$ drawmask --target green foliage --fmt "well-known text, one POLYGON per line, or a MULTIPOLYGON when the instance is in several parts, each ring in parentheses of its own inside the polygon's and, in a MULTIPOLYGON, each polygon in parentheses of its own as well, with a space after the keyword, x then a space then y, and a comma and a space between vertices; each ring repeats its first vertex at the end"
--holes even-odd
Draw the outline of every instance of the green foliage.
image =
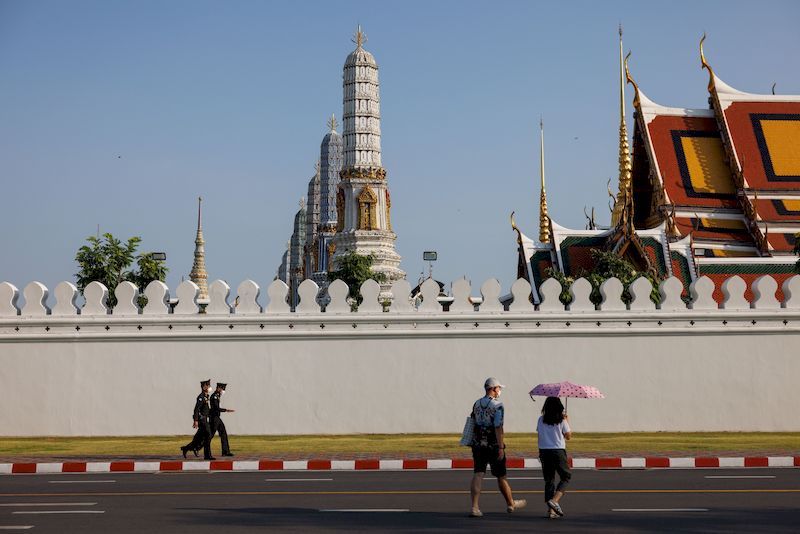
MULTIPOLYGON (((660 280, 646 272, 638 271, 633 264, 617 255, 613 252, 596 249, 591 249, 591 255, 595 265, 591 271, 581 270, 579 277, 587 278, 593 288, 589 300, 596 305, 602 303, 602 297, 600 293, 600 286, 607 280, 613 277, 618 278, 623 285, 622 301, 628 305, 632 300, 629 290, 630 284, 640 277, 644 277, 651 281, 653 288, 650 299, 656 303, 661 303, 661 296, 658 290, 660 280)), ((562 285, 562 292, 559 297, 562 303, 568 304, 573 300, 568 290, 576 278, 567 276, 555 269, 549 268, 546 272, 548 277, 554 278, 562 285)))
POLYGON ((374 262, 374 255, 361 255, 350 251, 340 257, 338 261, 339 270, 327 272, 329 281, 340 279, 348 285, 349 291, 349 296, 354 304, 354 309, 362 302, 362 298, 360 294, 360 287, 366 280, 371 279, 379 283, 386 282, 386 274, 375 272, 371 269, 374 262))
MULTIPOLYGON (((800 233, 796 233, 794 236, 794 246, 793 251, 796 255, 800 256, 800 233)), ((795 265, 795 272, 800 273, 800 258, 795 265)))
POLYGON ((161 261, 154 260, 151 253, 145 253, 135 256, 136 250, 141 241, 141 237, 133 236, 125 243, 106 232, 101 238, 91 236, 87 238, 88 244, 81 247, 77 253, 75 259, 78 264, 79 270, 76 274, 78 288, 82 292, 90 282, 95 281, 103 283, 109 290, 109 305, 116 306, 116 299, 113 293, 115 288, 123 281, 129 281, 135 284, 142 290, 153 280, 164 281, 167 269, 161 261), (133 271, 128 269, 136 259, 138 270, 133 271))

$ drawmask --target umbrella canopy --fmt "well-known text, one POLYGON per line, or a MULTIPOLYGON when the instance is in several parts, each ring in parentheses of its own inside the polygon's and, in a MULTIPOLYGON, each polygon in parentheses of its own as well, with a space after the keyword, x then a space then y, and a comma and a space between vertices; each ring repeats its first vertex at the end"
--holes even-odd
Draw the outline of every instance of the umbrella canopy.
POLYGON ((596 387, 585 385, 580 385, 565 381, 564 382, 544 384, 539 384, 528 393, 533 396, 588 398, 606 398, 596 387))

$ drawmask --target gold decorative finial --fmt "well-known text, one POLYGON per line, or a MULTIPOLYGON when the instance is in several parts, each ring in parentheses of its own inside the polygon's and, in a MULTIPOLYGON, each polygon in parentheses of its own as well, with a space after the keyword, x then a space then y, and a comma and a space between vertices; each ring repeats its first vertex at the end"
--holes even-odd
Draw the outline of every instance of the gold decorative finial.
POLYGON ((624 74, 625 62, 623 58, 623 47, 622 34, 620 30, 619 45, 620 93, 620 115, 618 160, 619 164, 619 189, 612 213, 612 225, 617 226, 624 224, 632 231, 632 212, 633 206, 631 177, 632 168, 627 131, 625 111, 625 78, 624 74))
POLYGON ((539 239, 541 243, 550 243, 550 222, 547 205, 547 201, 545 187, 544 158, 544 147, 543 124, 543 120, 540 116, 540 177, 541 181, 540 186, 540 222, 539 239))
POLYGON ((357 31, 354 35, 352 41, 356 44, 357 48, 362 48, 363 44, 367 41, 367 36, 362 30, 360 24, 358 24, 357 31))
POLYGON ((632 77, 629 70, 628 62, 633 52, 629 51, 625 58, 624 63, 626 81, 633 86, 635 93, 633 104, 636 109, 640 106, 640 98, 639 89, 638 85, 632 77))
POLYGON ((515 211, 512 211, 510 217, 511 226, 513 230, 517 233, 517 241, 518 245, 522 245, 522 240, 521 233, 516 224, 514 219, 515 211))
POLYGON ((337 126, 337 122, 334 114, 333 113, 327 123, 328 126, 331 132, 337 131, 336 130, 337 126))
POLYGON ((709 74, 708 91, 712 93, 715 89, 715 76, 712 69, 705 59, 703 45, 706 38, 705 31, 699 43, 701 63, 701 67, 708 70, 709 74))

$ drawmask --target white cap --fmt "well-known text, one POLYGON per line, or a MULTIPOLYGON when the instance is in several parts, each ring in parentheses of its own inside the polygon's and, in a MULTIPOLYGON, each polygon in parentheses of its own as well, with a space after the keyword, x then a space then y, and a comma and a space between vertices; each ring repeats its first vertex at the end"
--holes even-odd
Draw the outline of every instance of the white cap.
POLYGON ((499 380, 494 377, 491 377, 487 378, 484 384, 484 389, 487 390, 495 387, 499 387, 504 388, 505 386, 499 382, 499 380))

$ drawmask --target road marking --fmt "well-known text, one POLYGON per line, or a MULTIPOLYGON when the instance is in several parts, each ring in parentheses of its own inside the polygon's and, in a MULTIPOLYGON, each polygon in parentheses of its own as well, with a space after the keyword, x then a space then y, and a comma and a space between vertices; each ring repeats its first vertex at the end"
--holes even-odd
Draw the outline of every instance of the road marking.
POLYGON ((507 477, 507 480, 543 480, 543 477, 507 477))
POLYGON ((0 504, 0 507, 23 507, 46 506, 93 506, 97 504, 96 502, 81 502, 77 503, 59 502, 42 502, 38 503, 4 503, 0 504))
POLYGON ((409 512, 409 509, 320 509, 319 512, 330 513, 330 512, 337 513, 388 513, 409 512))
POLYGON ((23 525, 25 526, 19 525, 21 526, 0 526, 0 530, 27 530, 33 528, 33 526, 31 525, 23 525))
MULTIPOLYGON (((0 497, 63 497, 67 495, 74 497, 93 497, 170 496, 267 496, 271 495, 290 496, 361 495, 462 495, 469 494, 469 490, 378 490, 372 491, 354 490, 302 491, 265 490, 267 491, 183 491, 121 492, 47 493, 1 493, 0 497)), ((800 489, 757 489, 750 489, 626 489, 570 490, 570 493, 587 494, 746 494, 765 494, 800 493, 800 489)), ((515 490, 515 493, 541 495, 541 490, 515 490)), ((498 494, 499 492, 495 490, 483 492, 498 494)))
POLYGON ((710 509, 702 508, 643 508, 639 509, 633 508, 626 508, 622 509, 612 509, 612 511, 617 512, 708 512, 710 509))
POLYGON ((767 475, 727 475, 723 476, 719 475, 717 476, 706 476, 703 478, 710 479, 773 479, 777 476, 767 475))
POLYGON ((330 478, 264 478, 268 482, 330 482, 334 479, 330 478))
POLYGON ((63 484, 76 483, 74 484, 83 483, 116 483, 116 480, 50 480, 47 482, 54 484, 63 484))
POLYGON ((49 510, 47 511, 42 510, 38 511, 15 511, 11 513, 14 514, 39 515, 46 514, 101 514, 105 513, 104 511, 92 510, 49 510))

